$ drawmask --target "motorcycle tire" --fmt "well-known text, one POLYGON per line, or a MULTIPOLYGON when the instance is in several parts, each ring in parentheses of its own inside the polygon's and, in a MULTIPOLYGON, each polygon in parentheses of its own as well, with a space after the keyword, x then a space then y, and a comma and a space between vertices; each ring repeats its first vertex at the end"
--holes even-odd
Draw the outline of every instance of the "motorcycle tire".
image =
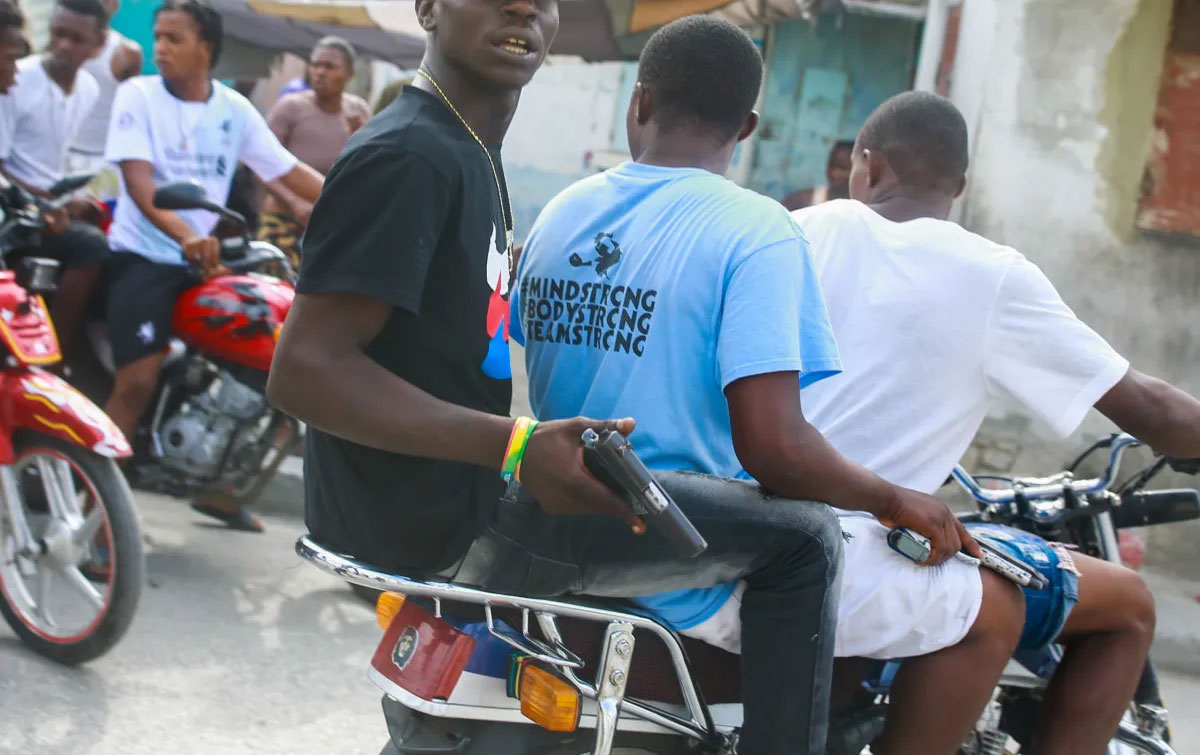
POLYGON ((110 650, 128 630, 137 608, 145 578, 145 570, 141 531, 129 486, 115 462, 75 445, 37 433, 24 433, 13 439, 17 461, 34 454, 47 454, 67 461, 75 474, 93 491, 96 504, 102 507, 106 518, 111 551, 107 566, 110 574, 108 600, 83 633, 69 638, 50 638, 32 628, 26 617, 9 602, 8 591, 3 584, 3 572, 0 572, 0 612, 13 630, 27 646, 47 658, 64 665, 72 666, 95 659, 110 650))

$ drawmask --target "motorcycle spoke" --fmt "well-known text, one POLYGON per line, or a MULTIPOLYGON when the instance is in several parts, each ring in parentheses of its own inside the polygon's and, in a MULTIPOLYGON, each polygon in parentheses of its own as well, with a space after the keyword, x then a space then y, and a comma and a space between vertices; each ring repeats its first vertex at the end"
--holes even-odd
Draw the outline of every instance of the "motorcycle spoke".
POLYGON ((38 571, 37 578, 36 610, 44 623, 49 628, 56 626, 49 607, 50 585, 52 575, 51 570, 44 563, 38 571))
POLYGON ((76 544, 82 544, 87 543, 94 539, 104 523, 104 517, 103 512, 100 506, 96 505, 91 510, 84 519, 82 525, 74 533, 72 537, 76 544))
POLYGON ((102 609, 104 604, 103 596, 93 587, 91 583, 82 573, 77 567, 67 567, 61 572, 69 584, 97 610, 102 609))

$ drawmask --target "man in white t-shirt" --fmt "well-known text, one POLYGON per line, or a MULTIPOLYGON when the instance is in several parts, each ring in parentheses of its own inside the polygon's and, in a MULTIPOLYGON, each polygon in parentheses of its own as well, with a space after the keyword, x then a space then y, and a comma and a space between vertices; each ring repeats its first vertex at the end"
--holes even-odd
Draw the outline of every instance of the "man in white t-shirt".
MULTIPOLYGON (((1093 405, 1123 429, 1167 454, 1200 458, 1200 402, 1163 382, 1138 373, 1098 335, 1075 317, 1040 270, 1015 250, 991 242, 946 220, 953 202, 965 185, 968 134, 962 117, 948 101, 930 94, 908 93, 889 100, 864 125, 852 155, 851 198, 801 210, 794 215, 809 240, 845 371, 802 392, 807 417, 841 452, 893 483, 932 493, 941 486, 968 447, 995 399, 1015 398, 1064 436, 1075 430, 1093 405)), ((1018 640, 1024 648, 1062 642, 1068 652, 1047 692, 1036 740, 1038 753, 1101 753, 1115 730, 1142 673, 1155 623, 1153 600, 1138 575, 1122 567, 1034 542, 1052 584, 1053 602, 1028 604, 1025 617, 991 609, 1009 597, 987 589, 989 574, 954 560, 934 570, 917 566, 887 548, 885 528, 873 519, 841 512, 847 538, 837 641, 837 655, 906 659, 894 684, 886 729, 872 750, 881 755, 955 753, 978 717, 1018 640), (985 623, 998 630, 984 646, 972 635, 985 623)), ((733 649, 740 645, 735 599, 688 632, 733 649)))
MULTIPOLYGON (((221 272, 219 242, 212 234, 218 217, 207 211, 167 211, 152 206, 156 184, 191 179, 203 185, 212 202, 226 203, 238 161, 244 162, 265 182, 280 180, 289 190, 311 202, 316 200, 322 181, 320 175, 286 151, 249 100, 209 76, 219 55, 223 36, 221 18, 210 6, 197 0, 169 0, 156 11, 154 58, 161 75, 136 77, 120 85, 116 94, 105 156, 120 167, 122 181, 109 238, 113 250, 111 280, 107 293, 107 322, 117 370, 114 388, 105 410, 130 438, 154 393, 170 335, 171 317, 175 300, 192 279, 188 264, 199 266, 210 276, 221 272)), ((237 506, 211 503, 198 504, 198 509, 238 528, 261 531, 261 525, 237 506)))
MULTIPOLYGON (((20 60, 16 82, 5 103, 11 112, 12 138, 0 154, 4 174, 36 196, 48 199, 50 188, 67 174, 67 152, 98 95, 98 84, 81 66, 100 50, 108 24, 108 11, 100 0, 59 0, 49 24, 50 40, 46 52, 20 60)), ((63 267, 57 290, 51 303, 51 312, 64 352, 69 354, 109 249, 102 231, 83 219, 92 210, 88 202, 78 199, 64 209, 48 215, 47 232, 39 249, 22 250, 18 253, 57 259, 63 267)))

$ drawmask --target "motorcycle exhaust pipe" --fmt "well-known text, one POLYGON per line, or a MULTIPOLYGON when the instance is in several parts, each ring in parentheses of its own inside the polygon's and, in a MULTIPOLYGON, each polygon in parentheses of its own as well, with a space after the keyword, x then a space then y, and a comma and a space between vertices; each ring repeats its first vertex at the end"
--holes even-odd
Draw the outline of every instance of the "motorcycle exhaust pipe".
POLYGON ((1190 489, 1175 489, 1171 490, 1139 491, 1122 495, 1121 504, 1110 511, 1115 528, 1138 527, 1200 519, 1200 492, 1190 489))

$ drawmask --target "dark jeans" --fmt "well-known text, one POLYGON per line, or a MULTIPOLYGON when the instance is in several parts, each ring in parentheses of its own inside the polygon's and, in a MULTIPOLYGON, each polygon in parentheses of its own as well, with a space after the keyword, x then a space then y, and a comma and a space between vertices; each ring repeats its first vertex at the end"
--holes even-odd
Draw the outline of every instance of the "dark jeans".
POLYGON ((550 516, 531 502, 502 500, 495 520, 473 545, 452 579, 492 591, 546 598, 567 593, 614 597, 637 597, 688 588, 708 587, 742 578, 749 584, 742 603, 742 686, 745 717, 738 750, 741 755, 824 754, 842 546, 841 530, 832 511, 824 504, 769 498, 755 484, 684 473, 656 473, 662 484, 707 540, 709 550, 691 562, 680 559, 652 528, 644 537, 635 536, 623 522, 612 518, 550 516))

